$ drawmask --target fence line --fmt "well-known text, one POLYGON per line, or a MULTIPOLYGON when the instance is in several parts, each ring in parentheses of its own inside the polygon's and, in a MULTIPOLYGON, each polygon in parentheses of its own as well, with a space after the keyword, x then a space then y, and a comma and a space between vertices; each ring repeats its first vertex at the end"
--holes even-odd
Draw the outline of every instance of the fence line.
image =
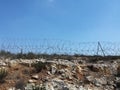
POLYGON ((0 39, 0 50, 3 50, 15 53, 20 53, 22 51, 24 53, 30 52, 37 53, 43 53, 54 54, 52 53, 61 54, 73 54, 90 55, 120 55, 120 43, 114 42, 75 42, 64 40, 48 39, 0 39))

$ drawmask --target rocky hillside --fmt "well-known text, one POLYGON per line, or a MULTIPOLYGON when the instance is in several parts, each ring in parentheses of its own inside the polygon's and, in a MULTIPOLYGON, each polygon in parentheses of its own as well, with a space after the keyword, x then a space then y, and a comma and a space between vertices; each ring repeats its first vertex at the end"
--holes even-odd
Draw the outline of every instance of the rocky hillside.
POLYGON ((94 61, 90 62, 89 59, 84 60, 81 58, 74 60, 56 59, 50 60, 39 58, 41 59, 12 59, 14 60, 8 59, 1 59, 0 62, 0 90, 120 90, 120 59, 112 60, 104 60, 94 61))

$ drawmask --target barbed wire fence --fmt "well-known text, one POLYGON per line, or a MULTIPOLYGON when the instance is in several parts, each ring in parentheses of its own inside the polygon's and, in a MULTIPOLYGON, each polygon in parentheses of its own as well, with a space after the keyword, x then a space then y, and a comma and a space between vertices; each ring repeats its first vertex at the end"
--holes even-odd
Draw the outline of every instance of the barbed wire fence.
POLYGON ((101 56, 110 55, 114 55, 112 56, 117 55, 115 56, 120 55, 120 43, 118 42, 74 42, 65 40, 51 39, 0 39, 0 50, 3 50, 8 51, 14 53, 21 53, 19 52, 26 53, 31 52, 35 53, 39 53, 44 54, 42 53, 51 54, 67 54, 71 55, 75 54, 84 55, 103 55, 101 56))

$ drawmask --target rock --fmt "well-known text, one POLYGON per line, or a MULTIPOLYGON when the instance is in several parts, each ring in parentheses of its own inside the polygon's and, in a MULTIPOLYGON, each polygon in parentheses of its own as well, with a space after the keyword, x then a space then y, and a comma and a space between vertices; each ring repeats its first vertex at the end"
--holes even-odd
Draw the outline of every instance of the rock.
POLYGON ((79 60, 78 63, 81 64, 85 64, 87 62, 84 60, 79 60))
POLYGON ((93 84, 97 86, 107 85, 108 83, 107 84, 107 79, 104 77, 100 78, 96 78, 92 76, 87 76, 86 79, 93 84))
POLYGON ((87 90, 82 86, 81 87, 80 85, 79 90, 87 90))
POLYGON ((47 90, 55 90, 52 84, 50 83, 46 83, 45 87, 46 89, 47 90))
POLYGON ((0 66, 7 66, 7 65, 4 61, 0 61, 0 66))
POLYGON ((30 83, 26 85, 25 90, 33 90, 33 87, 36 85, 34 83, 30 83))
POLYGON ((97 80, 103 85, 106 85, 107 84, 107 80, 106 77, 103 77, 97 80))
POLYGON ((110 85, 106 85, 104 88, 104 90, 115 90, 115 88, 114 87, 110 85))
POLYGON ((117 76, 120 76, 120 64, 117 68, 117 76))
POLYGON ((33 74, 32 79, 38 80, 39 78, 39 76, 38 75, 34 75, 33 74))
POLYGON ((52 80, 52 84, 55 90, 65 90, 66 85, 67 86, 65 82, 64 81, 57 78, 56 78, 52 80))
POLYGON ((75 75, 78 80, 81 80, 83 77, 82 68, 78 65, 77 64, 76 68, 75 72, 76 71, 75 75))
POLYGON ((58 69, 57 73, 60 77, 61 76, 62 79, 67 79, 72 80, 72 74, 71 70, 70 70, 67 68, 59 70, 58 69))
POLYGON ((50 78, 48 77, 47 76, 44 80, 44 82, 46 82, 50 81, 50 78))
POLYGON ((42 61, 40 62, 44 62, 42 63, 46 62, 46 59, 41 58, 40 60, 37 60, 37 62, 42 61))
POLYGON ((12 87, 7 90, 15 90, 15 87, 12 87))
POLYGON ((75 86, 77 85, 71 84, 67 84, 67 87, 66 85, 65 90, 77 90, 79 89, 75 86))
POLYGON ((55 74, 57 70, 56 66, 54 65, 52 65, 51 68, 51 74, 55 74))
POLYGON ((30 83, 36 83, 37 81, 38 80, 33 80, 31 79, 27 81, 30 83))
POLYGON ((76 71, 79 73, 82 73, 82 69, 78 64, 76 67, 76 71))
POLYGON ((48 75, 52 75, 49 70, 47 73, 48 75))
POLYGON ((116 74, 120 71, 117 71, 118 67, 118 66, 117 62, 114 61, 113 63, 109 64, 109 68, 111 72, 112 75, 118 75, 116 74))
MULTIPOLYGON (((55 60, 42 60, 44 59, 38 60, 25 60, 21 59, 21 61, 19 60, 12 60, 7 62, 9 62, 9 66, 12 67, 18 68, 19 67, 15 67, 19 64, 24 63, 25 67, 25 69, 29 69, 29 67, 26 67, 29 63, 43 62, 45 65, 45 73, 43 70, 43 73, 41 72, 40 71, 38 75, 36 72, 34 76, 34 74, 30 77, 25 77, 25 81, 26 80, 30 83, 26 84, 25 82, 25 90, 33 90, 33 86, 34 88, 36 87, 40 89, 41 90, 41 88, 45 88, 47 90, 116 90, 116 88, 119 90, 120 86, 120 78, 119 74, 120 70, 120 66, 118 63, 118 61, 113 61, 113 63, 109 61, 105 61, 99 62, 95 64, 92 63, 87 61, 83 62, 82 60, 76 61, 78 60, 73 60, 76 62, 61 59, 53 61, 55 60), (39 82, 39 76, 43 77, 43 79, 40 83, 42 84, 40 85, 38 84, 39 82), (78 64, 78 62, 80 63, 82 64, 78 64), (114 74, 117 73, 118 75, 114 74), (30 78, 32 79, 27 79, 30 78), (18 62, 22 62, 20 63, 18 62), (35 85, 32 85, 33 84, 35 85)), ((10 70, 13 70, 18 71, 13 68, 10 68, 10 70)), ((1 61, 0 63, 1 65, 4 65, 4 62, 1 64, 1 61)), ((9 90, 15 90, 11 88, 10 88, 9 90)), ((13 71, 9 73, 13 73, 15 71, 13 71)), ((27 75, 23 73, 22 73, 22 75, 27 75)), ((6 80, 9 80, 8 76, 6 80)), ((24 69, 23 67, 22 69, 24 69)), ((19 68, 18 70, 20 70, 19 68)), ((9 68, 8 69, 9 71, 9 68)), ((16 75, 16 72, 15 73, 16 75)), ((17 75, 16 76, 17 78, 17 75)))
POLYGON ((89 82, 93 82, 94 81, 94 77, 92 76, 87 76, 86 78, 89 82))
POLYGON ((100 72, 101 71, 101 67, 100 67, 97 65, 89 65, 88 68, 92 71, 96 72, 100 72))
POLYGON ((88 67, 91 71, 96 72, 98 72, 105 75, 112 75, 113 73, 113 71, 115 71, 112 67, 112 65, 106 64, 95 64, 91 65, 88 65, 88 67))
POLYGON ((8 66, 11 67, 16 67, 18 64, 18 62, 14 60, 12 60, 8 62, 8 66))
POLYGON ((114 84, 115 86, 114 81, 110 80, 108 83, 108 85, 113 85, 114 87, 114 84))
POLYGON ((7 71, 9 69, 6 67, 2 66, 1 68, 0 66, 0 70, 3 69, 7 71))
POLYGON ((64 71, 66 70, 62 69, 57 71, 59 72, 57 73, 62 74, 66 72, 64 71))
POLYGON ((94 83, 96 86, 100 86, 108 84, 107 83, 107 81, 105 77, 101 77, 103 78, 95 78, 94 83))
POLYGON ((66 82, 68 81, 64 82, 64 81, 57 78, 55 79, 53 79, 51 83, 49 83, 51 82, 47 83, 47 88, 45 89, 48 90, 50 89, 47 89, 48 88, 50 87, 51 88, 50 90, 78 90, 78 89, 74 84, 70 84, 66 82), (48 86, 49 86, 49 87, 48 87, 48 86))

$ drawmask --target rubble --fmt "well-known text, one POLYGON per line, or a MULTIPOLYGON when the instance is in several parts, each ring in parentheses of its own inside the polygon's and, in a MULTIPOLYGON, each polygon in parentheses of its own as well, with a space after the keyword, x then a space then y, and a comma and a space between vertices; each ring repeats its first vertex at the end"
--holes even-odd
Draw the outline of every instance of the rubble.
MULTIPOLYGON (((103 61, 102 59, 102 64, 99 60, 97 63, 91 63, 86 61, 78 60, 72 60, 72 61, 60 59, 56 60, 35 59, 29 60, 25 60, 22 59, 18 60, 6 60, 8 61, 6 64, 5 60, 0 60, 0 68, 7 68, 9 72, 9 77, 7 77, 6 82, 6 83, 11 81, 12 83, 13 81, 13 85, 7 87, 7 90, 16 90, 16 88, 14 87, 12 87, 18 79, 22 77, 24 79, 25 83, 25 90, 34 90, 31 88, 43 88, 46 90, 120 90, 120 60, 112 61, 103 61), (46 64, 45 68, 41 69, 41 71, 37 73, 32 65, 34 63, 38 63, 36 62, 41 62, 45 64, 46 64), (26 71, 24 70, 28 70, 26 74, 22 73, 22 71, 26 71), (21 74, 17 74, 16 75, 14 74, 18 72, 21 74), (13 70, 13 67, 16 67, 16 69, 14 68, 13 70), (11 75, 12 79, 10 79, 10 77, 11 75), (25 68, 22 68, 23 67, 25 68)), ((0 88, 2 87, 1 85, 0 88)))

